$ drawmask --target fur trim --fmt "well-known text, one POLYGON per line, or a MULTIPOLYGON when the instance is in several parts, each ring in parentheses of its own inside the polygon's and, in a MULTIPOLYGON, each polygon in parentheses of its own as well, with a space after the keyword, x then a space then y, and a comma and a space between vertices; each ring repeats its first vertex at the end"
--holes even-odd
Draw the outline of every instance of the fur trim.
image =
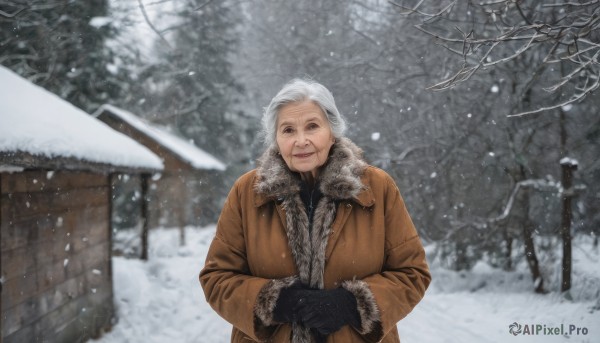
MULTIPOLYGON (((319 175, 320 189, 324 195, 337 200, 350 199, 356 196, 363 188, 360 178, 367 166, 362 157, 362 150, 346 138, 338 138, 332 147, 327 162, 319 175)), ((278 151, 276 146, 270 146, 258 160, 256 191, 263 194, 272 199, 280 199, 298 193, 300 189, 298 175, 290 171, 278 151)))
POLYGON ((272 280, 263 286, 258 295, 254 308, 254 314, 261 320, 263 325, 270 326, 277 324, 273 319, 273 311, 282 289, 290 287, 293 284, 299 280, 296 276, 272 280))
POLYGON ((342 287, 351 292, 355 296, 357 303, 357 307, 361 320, 361 327, 356 330, 363 335, 371 333, 378 328, 381 330, 381 323, 379 310, 372 292, 367 283, 361 280, 349 280, 342 283, 342 287))
POLYGON ((328 197, 323 197, 316 208, 313 220, 313 230, 310 244, 312 254, 311 273, 309 283, 312 288, 323 289, 324 287, 324 280, 323 276, 325 267, 325 255, 329 236, 331 231, 331 227, 335 219, 337 210, 335 201, 328 197))
POLYGON ((286 214, 286 222, 289 223, 286 232, 288 238, 288 242, 298 270, 300 279, 304 284, 309 284, 310 276, 311 250, 309 242, 309 220, 299 195, 287 197, 282 203, 282 206, 286 214))
MULTIPOLYGON (((323 196, 316 207, 312 225, 312 235, 309 231, 309 220, 299 194, 300 188, 300 179, 297 174, 290 171, 285 162, 274 145, 261 156, 257 170, 257 181, 254 187, 256 192, 278 202, 285 211, 288 242, 299 274, 299 280, 313 288, 323 289, 324 285, 325 254, 332 225, 336 216, 336 201, 356 198, 365 188, 361 181, 361 177, 367 165, 362 159, 362 151, 347 138, 339 138, 332 147, 327 161, 320 172, 318 181, 323 196)), ((273 280, 260 292, 255 309, 256 316, 262 320, 265 325, 272 325, 272 311, 280 291, 284 287, 279 284, 277 280, 273 280)), ((294 323, 292 327, 292 343, 312 343, 314 339, 309 329, 294 323)), ((287 278, 280 281, 284 284, 287 282, 287 278)), ((372 328, 372 323, 367 327, 372 328)))
POLYGON ((291 172, 283 159, 274 146, 268 149, 259 160, 255 190, 268 198, 277 200, 285 211, 287 224, 286 231, 288 241, 301 281, 314 288, 323 289, 323 275, 325 263, 325 255, 327 242, 336 213, 336 201, 341 200, 355 198, 364 188, 360 178, 367 166, 362 159, 362 150, 346 138, 339 138, 332 147, 328 159, 319 176, 319 184, 323 197, 316 206, 312 229, 312 235, 309 234, 309 220, 299 194, 300 188, 300 180, 296 173, 291 172))
POLYGON ((346 138, 340 138, 333 147, 327 164, 320 175, 320 188, 323 194, 335 199, 350 199, 356 197, 364 187, 360 179, 360 177, 368 165, 362 160, 362 150, 346 138))

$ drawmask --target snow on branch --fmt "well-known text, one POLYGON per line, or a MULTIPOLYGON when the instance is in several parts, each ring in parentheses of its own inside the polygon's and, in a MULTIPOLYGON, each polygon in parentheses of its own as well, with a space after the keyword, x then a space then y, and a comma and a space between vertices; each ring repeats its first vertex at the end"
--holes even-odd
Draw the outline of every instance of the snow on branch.
POLYGON ((455 4, 456 4, 457 0, 452 1, 446 6, 440 10, 436 13, 430 14, 432 13, 426 13, 418 9, 424 4, 424 0, 420 0, 415 6, 411 7, 407 7, 392 0, 388 0, 389 3, 406 11, 401 13, 407 15, 407 14, 416 13, 420 15, 432 18, 435 18, 444 14, 445 13, 450 11, 455 4))
MULTIPOLYGON (((463 228, 469 226, 479 229, 486 229, 497 223, 501 222, 507 219, 511 213, 514 207, 516 197, 521 190, 525 188, 532 188, 538 190, 544 190, 554 192, 559 196, 574 195, 576 191, 581 191, 585 189, 585 185, 576 185, 568 189, 564 189, 562 183, 550 180, 540 179, 530 179, 517 182, 514 187, 504 206, 502 213, 495 217, 485 219, 477 221, 465 222, 457 223, 459 222, 452 223, 455 228, 463 228)), ((563 158, 560 164, 566 164, 577 165, 578 161, 568 158, 563 158)))
POLYGON ((13 13, 10 13, 0 10, 0 16, 2 16, 8 18, 12 18, 14 17, 22 11, 25 10, 25 7, 24 7, 16 9, 13 13))
MULTIPOLYGON (((454 228, 457 229, 468 227, 473 227, 480 230, 487 229, 494 225, 507 219, 511 213, 514 207, 516 197, 521 190, 525 188, 533 188, 539 190, 555 191, 558 194, 562 194, 563 190, 561 183, 550 180, 540 179, 529 179, 520 181, 515 184, 511 193, 505 204, 501 214, 495 217, 476 220, 465 222, 455 222, 451 223, 454 228)), ((453 234, 449 231, 449 235, 453 234)))
POLYGON ((158 35, 161 40, 168 48, 172 50, 173 49, 169 42, 153 24, 150 19, 145 9, 145 7, 141 0, 138 0, 138 6, 146 22, 153 32, 154 32, 158 35))
MULTIPOLYGON (((600 87, 600 44, 598 34, 600 30, 600 0, 595 0, 584 2, 564 2, 523 6, 520 1, 504 0, 496 0, 462 3, 455 0, 442 3, 427 2, 420 0, 394 0, 389 3, 403 10, 402 14, 422 16, 422 20, 415 28, 434 38, 435 42, 463 59, 462 65, 450 76, 427 88, 436 92, 451 89, 470 79, 482 69, 488 69, 510 62, 521 63, 526 60, 532 65, 538 65, 538 72, 544 71, 553 75, 554 83, 540 89, 553 94, 561 94, 554 104, 540 103, 533 105, 533 109, 508 116, 515 117, 552 110, 570 104, 580 102, 600 87), (549 67, 551 63, 561 63, 561 68, 549 67)), ((538 73, 533 73, 525 84, 531 84, 539 79, 548 80, 539 77, 538 73)))
POLYGON ((552 190, 556 189, 557 190, 561 189, 560 183, 555 182, 542 179, 529 179, 527 180, 523 180, 516 183, 510 196, 506 204, 502 213, 497 217, 488 219, 488 222, 493 223, 501 221, 507 218, 511 212, 516 197, 521 188, 531 187, 537 189, 547 188, 552 190))

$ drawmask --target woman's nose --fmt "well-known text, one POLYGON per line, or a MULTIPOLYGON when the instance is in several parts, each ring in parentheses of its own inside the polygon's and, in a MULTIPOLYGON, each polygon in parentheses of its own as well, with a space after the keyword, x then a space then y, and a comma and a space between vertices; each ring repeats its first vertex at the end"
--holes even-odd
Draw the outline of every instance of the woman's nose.
POLYGON ((296 141, 296 145, 299 147, 303 147, 308 145, 308 140, 305 134, 301 133, 299 133, 296 141))

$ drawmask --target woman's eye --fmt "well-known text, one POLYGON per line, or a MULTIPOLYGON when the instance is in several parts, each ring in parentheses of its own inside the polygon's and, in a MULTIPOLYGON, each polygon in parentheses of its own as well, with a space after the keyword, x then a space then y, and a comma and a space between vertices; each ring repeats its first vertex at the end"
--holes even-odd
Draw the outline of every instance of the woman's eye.
POLYGON ((310 123, 307 127, 307 129, 311 130, 315 129, 319 127, 316 123, 310 123))
POLYGON ((289 133, 293 132, 293 129, 291 127, 287 127, 283 129, 282 132, 285 133, 289 133))

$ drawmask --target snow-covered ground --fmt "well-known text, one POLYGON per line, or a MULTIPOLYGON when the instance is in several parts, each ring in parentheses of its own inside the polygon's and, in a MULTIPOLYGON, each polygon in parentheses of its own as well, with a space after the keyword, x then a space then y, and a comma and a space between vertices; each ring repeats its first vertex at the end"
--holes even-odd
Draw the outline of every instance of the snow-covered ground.
MULTIPOLYGON (((597 301, 587 295, 591 289, 597 290, 600 273, 598 252, 591 249, 574 249, 574 273, 584 275, 573 282, 585 281, 583 286, 575 287, 574 302, 566 301, 556 292, 545 295, 535 295, 529 289, 528 273, 515 272, 509 273, 495 270, 482 264, 478 265, 470 272, 457 273, 432 265, 433 282, 424 299, 411 314, 398 325, 403 343, 420 342, 431 343, 474 342, 600 342, 600 312, 597 301), (560 335, 543 335, 543 328, 561 327, 561 323, 567 333, 571 324, 580 328, 580 334, 567 337, 560 335), (532 325, 539 325, 542 330, 539 335, 522 335, 532 325), (521 326, 521 334, 514 336, 509 332, 509 326, 514 323, 521 326), (587 335, 582 335, 581 328, 587 329, 587 335)), ((179 247, 177 230, 154 230, 150 236, 150 257, 148 262, 118 257, 113 258, 114 283, 118 320, 112 331, 103 336, 97 343, 149 342, 215 342, 230 342, 230 325, 213 312, 205 300, 198 281, 198 274, 203 265, 207 250, 214 233, 214 227, 187 230, 187 246, 179 247)))

